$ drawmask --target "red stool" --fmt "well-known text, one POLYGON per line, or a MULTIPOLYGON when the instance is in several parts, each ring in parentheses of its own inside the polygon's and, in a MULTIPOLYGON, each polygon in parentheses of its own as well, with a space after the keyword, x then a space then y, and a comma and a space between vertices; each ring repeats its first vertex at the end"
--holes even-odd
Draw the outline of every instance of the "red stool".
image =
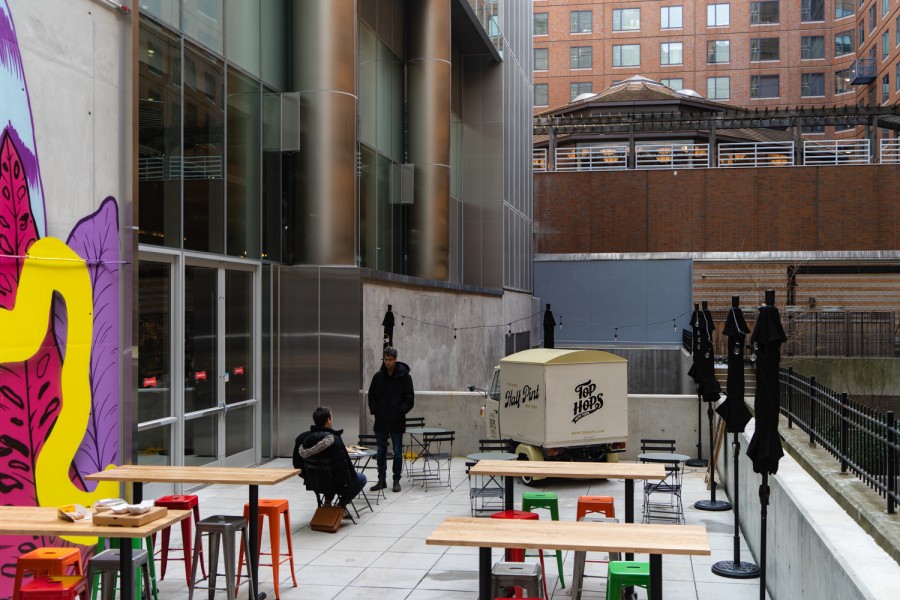
MULTIPOLYGON (((170 495, 161 497, 155 501, 155 505, 175 510, 192 510, 194 523, 200 523, 198 495, 170 495)), ((182 552, 182 557, 171 559, 184 561, 186 578, 189 586, 191 585, 190 576, 192 569, 192 527, 190 519, 182 519, 181 526, 183 548, 171 548, 171 550, 182 552)), ((171 525, 162 531, 161 549, 156 554, 160 556, 161 564, 160 580, 164 579, 167 566, 171 529, 171 525)), ((200 565, 204 577, 206 577, 206 570, 203 558, 203 550, 201 545, 200 551, 200 565)), ((155 548, 155 534, 153 540, 155 548)))
MULTIPOLYGON (((280 597, 279 588, 279 568, 280 564, 289 560, 292 578, 295 588, 298 585, 295 574, 290 522, 289 517, 289 502, 285 499, 259 499, 258 504, 259 509, 258 518, 258 526, 259 536, 256 548, 257 556, 268 555, 272 557, 272 562, 266 564, 258 563, 258 566, 271 566, 273 570, 274 588, 274 593, 276 600, 280 597), (271 548, 271 552, 267 553, 260 552, 263 518, 268 518, 271 548), (283 516, 288 548, 288 552, 284 554, 280 552, 280 544, 281 534, 279 518, 282 514, 283 516)), ((240 580, 244 562, 244 547, 243 539, 240 546, 237 581, 236 587, 240 585, 240 580)), ((249 520, 249 504, 244 504, 244 518, 249 520)))
MULTIPOLYGON (((539 520, 539 514, 530 512, 517 510, 506 510, 491 514, 491 518, 504 519, 539 520)), ((525 550, 518 548, 506 548, 506 562, 524 562, 525 554, 525 550)), ((546 576, 543 553, 539 553, 544 591, 544 597, 549 600, 546 582, 546 576)))
POLYGON ((81 552, 78 548, 50 547, 36 549, 17 558, 13 595, 14 600, 18 600, 23 577, 26 572, 32 572, 34 577, 66 576, 66 570, 69 566, 73 567, 75 575, 80 576, 84 574, 81 552))
POLYGON ((611 496, 580 496, 578 500, 577 509, 577 515, 576 520, 579 521, 588 513, 602 513, 606 518, 610 519, 615 518, 614 498, 611 496))
POLYGON ((74 600, 79 597, 83 600, 88 600, 89 596, 87 589, 87 578, 83 576, 58 576, 54 577, 42 577, 34 580, 21 588, 19 597, 23 600, 74 600))

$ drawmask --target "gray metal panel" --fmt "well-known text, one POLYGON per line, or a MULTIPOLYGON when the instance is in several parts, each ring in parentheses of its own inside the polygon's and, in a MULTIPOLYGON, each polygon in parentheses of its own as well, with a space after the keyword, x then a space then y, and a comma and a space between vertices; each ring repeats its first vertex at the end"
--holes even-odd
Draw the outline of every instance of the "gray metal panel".
POLYGON ((276 312, 280 316, 277 391, 278 402, 275 421, 277 430, 274 436, 277 456, 290 456, 293 449, 294 437, 310 426, 312 412, 318 404, 317 390, 319 383, 318 352, 319 342, 318 333, 319 311, 318 269, 309 267, 282 267, 279 271, 279 283, 276 312))
POLYGON ((359 432, 360 412, 359 392, 361 379, 361 342, 362 286, 359 269, 321 268, 320 273, 320 390, 319 403, 332 409, 336 427, 345 430, 345 442, 354 443, 359 432))
POLYGON ((534 264, 534 295, 541 298, 543 303, 550 303, 558 322, 562 315, 563 327, 556 332, 556 344, 560 347, 570 344, 612 343, 618 326, 618 343, 681 343, 681 329, 688 328, 691 306, 691 262, 687 260, 641 261, 540 262, 534 264))

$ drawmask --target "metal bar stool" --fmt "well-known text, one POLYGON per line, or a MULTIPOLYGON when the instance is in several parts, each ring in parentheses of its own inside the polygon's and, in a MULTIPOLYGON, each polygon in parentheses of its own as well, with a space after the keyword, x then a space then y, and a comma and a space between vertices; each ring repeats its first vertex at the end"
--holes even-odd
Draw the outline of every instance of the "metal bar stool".
POLYGON ((34 578, 64 576, 68 567, 72 566, 75 575, 80 576, 85 575, 80 550, 76 548, 50 547, 41 547, 17 557, 13 593, 13 599, 18 600, 24 574, 31 571, 34 578))
MULTIPOLYGON (((295 588, 298 586, 295 573, 290 521, 289 516, 289 501, 285 499, 261 499, 257 502, 259 507, 258 526, 257 556, 267 555, 272 557, 272 562, 268 564, 258 563, 258 566, 271 566, 273 571, 274 585, 274 591, 276 600, 280 599, 279 586, 279 567, 281 563, 289 561, 292 580, 295 588), (262 537, 262 526, 264 517, 269 519, 269 528, 271 552, 266 553, 260 552, 262 537), (288 553, 280 553, 281 529, 279 519, 282 514, 286 533, 288 553)), ((242 539, 239 556, 236 586, 239 586, 244 562, 244 540, 242 539)), ((249 504, 244 504, 244 518, 249 520, 249 504)))
POLYGON ((88 596, 87 587, 87 580, 83 575, 78 576, 68 576, 38 577, 21 588, 19 597, 23 600, 74 600, 79 597, 83 600, 87 600, 88 596))
POLYGON ((646 588, 649 596, 650 586, 650 567, 649 562, 617 561, 611 561, 609 565, 606 600, 618 600, 621 596, 621 591, 623 587, 638 586, 646 588))
MULTIPOLYGON (((169 550, 182 552, 180 558, 174 557, 170 560, 179 560, 185 562, 185 577, 189 584, 192 570, 192 550, 191 546, 192 534, 192 527, 190 519, 181 520, 182 548, 170 548, 171 526, 166 528, 162 532, 161 549, 155 554, 160 557, 161 567, 160 580, 164 580, 167 568, 169 550)), ((198 524, 200 520, 198 495, 169 495, 161 497, 155 501, 155 505, 175 510, 191 510, 194 524, 198 524)), ((201 547, 200 552, 200 566, 205 578, 207 569, 203 563, 203 551, 201 547)), ((155 534, 153 540, 155 545, 155 534)))
MULTIPOLYGON (((110 549, 99 553, 90 559, 88 567, 88 578, 92 580, 99 575, 101 586, 101 600, 111 600, 115 597, 116 581, 119 573, 120 563, 119 549, 110 549)), ((142 549, 134 549, 132 555, 132 569, 140 568, 143 578, 143 584, 140 595, 145 600, 150 600, 152 587, 149 565, 149 553, 142 549)), ((140 586, 140 577, 135 580, 135 586, 140 586)))
MULTIPOLYGON (((241 517, 221 515, 213 515, 202 520, 197 524, 195 538, 191 577, 188 600, 192 600, 194 591, 198 589, 205 589, 210 590, 210 599, 216 589, 225 590, 228 600, 235 600, 236 593, 235 562, 235 539, 239 530, 242 534, 244 551, 249 557, 250 549, 247 534, 247 520, 241 517), (202 536, 205 532, 209 537, 209 555, 208 586, 198 586, 196 576, 200 549, 202 545, 202 536), (225 588, 216 588, 219 548, 220 540, 224 549, 225 588)), ((252 589, 253 579, 253 574, 251 569, 248 578, 252 589)))
MULTIPOLYGON (((551 519, 555 521, 559 521, 558 495, 554 492, 525 492, 522 496, 522 511, 531 511, 536 508, 549 510, 551 515, 551 519)), ((562 562, 562 553, 559 549, 555 550, 559 579, 561 587, 565 588, 562 562)), ((539 553, 543 555, 543 549, 539 553)))
MULTIPOLYGON (((491 518, 504 519, 538 520, 540 516, 536 513, 514 510, 508 510, 491 514, 491 518)), ((507 548, 505 551, 505 558, 506 562, 524 562, 525 556, 525 550, 520 548, 507 548)), ((538 552, 540 563, 544 595, 544 598, 549 599, 546 581, 544 557, 542 552, 538 552)))
MULTIPOLYGON (((614 497, 610 496, 580 496, 577 505, 577 521, 591 519, 592 515, 600 515, 603 520, 618 521, 615 517, 614 497)), ((573 581, 571 594, 573 600, 580 600, 583 589, 583 577, 598 577, 594 575, 585 575, 585 562, 604 563, 621 560, 621 555, 617 552, 609 552, 609 560, 596 560, 586 561, 586 551, 575 551, 574 556, 573 581)))
POLYGON ((491 583, 491 598, 497 598, 502 590, 506 590, 503 595, 510 595, 510 588, 524 588, 528 597, 535 597, 539 595, 543 586, 543 582, 541 566, 536 563, 512 562, 499 562, 492 568, 491 583))
MULTIPOLYGON (((156 580, 155 565, 154 561, 150 559, 149 564, 150 583, 153 600, 158 600, 158 589, 156 580)), ((91 596, 92 600, 96 600, 99 591, 100 581, 100 576, 96 574, 88 577, 92 584, 92 591, 91 596)), ((106 550, 107 539, 100 537, 95 548, 95 556, 106 550)), ((153 535, 142 539, 146 545, 148 554, 153 557, 154 542, 153 535)), ((142 538, 135 538, 130 540, 133 550, 141 550, 142 538)), ((119 546, 119 538, 110 538, 109 543, 110 549, 117 549, 119 546)), ((139 578, 136 578, 136 584, 140 583, 139 578)))

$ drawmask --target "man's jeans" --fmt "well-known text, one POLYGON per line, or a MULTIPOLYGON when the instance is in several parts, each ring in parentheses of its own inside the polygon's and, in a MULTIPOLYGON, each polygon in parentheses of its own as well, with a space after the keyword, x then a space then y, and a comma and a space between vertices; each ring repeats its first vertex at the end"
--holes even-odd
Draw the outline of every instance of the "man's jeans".
POLYGON ((358 471, 357 475, 358 481, 358 487, 355 492, 346 496, 342 496, 340 499, 340 505, 345 506, 351 502, 364 488, 367 482, 366 475, 358 471))
POLYGON ((383 433, 375 432, 377 447, 377 454, 376 458, 377 462, 378 482, 386 481, 386 464, 388 436, 391 438, 393 451, 393 481, 399 481, 402 473, 402 455, 403 449, 402 445, 403 433, 383 433))

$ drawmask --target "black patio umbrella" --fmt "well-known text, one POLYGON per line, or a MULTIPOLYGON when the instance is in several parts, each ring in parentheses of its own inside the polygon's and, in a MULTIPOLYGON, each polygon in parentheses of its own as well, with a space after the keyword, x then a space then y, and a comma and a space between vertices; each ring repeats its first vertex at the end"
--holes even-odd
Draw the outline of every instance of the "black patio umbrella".
POLYGON ((740 561, 739 500, 739 465, 740 443, 739 436, 752 416, 745 402, 744 356, 744 343, 749 330, 739 306, 739 297, 733 295, 731 307, 722 332, 728 337, 728 370, 726 390, 726 400, 717 407, 716 411, 725 422, 727 431, 733 433, 733 493, 734 525, 733 560, 719 561, 712 566, 712 573, 729 578, 752 578, 760 576, 757 564, 740 561))
POLYGON ((715 376, 715 355, 712 334, 715 328, 707 302, 703 301, 699 316, 700 326, 700 357, 698 362, 699 388, 700 395, 703 401, 707 402, 708 429, 710 460, 708 461, 709 471, 710 498, 697 501, 693 506, 699 510, 716 511, 731 510, 730 502, 716 499, 715 465, 712 459, 714 451, 713 403, 720 399, 721 387, 715 376))
POLYGON ((548 302, 543 318, 544 348, 555 348, 554 334, 556 323, 554 316, 550 308, 551 306, 548 302))
POLYGON ((766 552, 766 526, 769 495, 768 475, 777 473, 779 461, 784 454, 777 429, 780 407, 779 370, 780 364, 780 347, 787 339, 782 326, 778 309, 774 304, 775 294, 773 290, 766 290, 765 295, 765 304, 759 308, 759 315, 750 340, 755 344, 757 357, 756 364, 755 415, 756 427, 746 452, 752 461, 754 471, 762 475, 762 480, 759 490, 761 508, 760 565, 760 599, 765 600, 766 552))
POLYGON ((694 467, 706 467, 707 461, 702 458, 702 404, 703 400, 700 390, 701 372, 702 368, 700 364, 702 351, 701 350, 700 318, 701 314, 699 303, 694 303, 694 309, 691 315, 691 327, 692 331, 691 342, 691 349, 692 365, 688 372, 697 387, 698 397, 698 431, 697 458, 686 461, 685 464, 694 467))
POLYGON ((384 318, 381 325, 384 327, 383 346, 385 348, 393 346, 393 330, 395 323, 394 316, 392 310, 392 305, 389 304, 384 318))

